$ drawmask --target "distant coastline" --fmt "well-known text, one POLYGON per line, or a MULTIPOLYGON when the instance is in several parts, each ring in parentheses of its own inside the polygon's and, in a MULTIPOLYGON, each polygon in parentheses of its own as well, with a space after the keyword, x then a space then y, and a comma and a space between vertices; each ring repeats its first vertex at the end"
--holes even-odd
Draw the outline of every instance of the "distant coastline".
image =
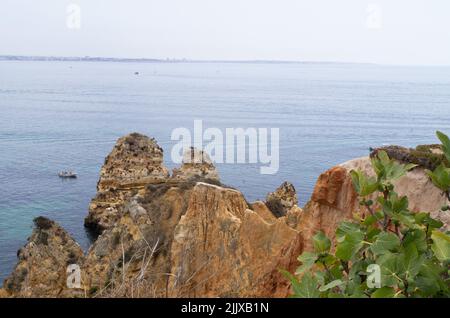
POLYGON ((174 59, 168 58, 164 59, 148 58, 129 58, 107 57, 86 56, 82 57, 47 56, 37 56, 15 55, 0 55, 0 61, 48 61, 81 62, 104 62, 147 63, 226 63, 249 64, 328 64, 345 65, 349 64, 370 65, 378 65, 374 63, 341 62, 333 61, 306 61, 260 60, 202 60, 180 59, 174 59))

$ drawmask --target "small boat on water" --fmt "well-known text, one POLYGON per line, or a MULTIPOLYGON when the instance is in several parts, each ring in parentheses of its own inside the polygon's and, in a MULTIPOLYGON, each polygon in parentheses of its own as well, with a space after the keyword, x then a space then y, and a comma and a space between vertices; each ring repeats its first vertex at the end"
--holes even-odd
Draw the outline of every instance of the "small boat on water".
POLYGON ((77 178, 77 174, 75 172, 71 171, 62 171, 58 173, 58 176, 61 178, 77 178))

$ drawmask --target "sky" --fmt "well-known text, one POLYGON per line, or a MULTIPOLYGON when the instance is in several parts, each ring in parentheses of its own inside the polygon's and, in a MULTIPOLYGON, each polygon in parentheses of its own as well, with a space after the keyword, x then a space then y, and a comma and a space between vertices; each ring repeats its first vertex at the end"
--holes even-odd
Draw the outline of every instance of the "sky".
POLYGON ((205 60, 281 60, 350 62, 410 65, 450 65, 450 1, 445 0, 214 0, 0 0, 0 55, 85 56, 144 58, 165 58, 205 60))

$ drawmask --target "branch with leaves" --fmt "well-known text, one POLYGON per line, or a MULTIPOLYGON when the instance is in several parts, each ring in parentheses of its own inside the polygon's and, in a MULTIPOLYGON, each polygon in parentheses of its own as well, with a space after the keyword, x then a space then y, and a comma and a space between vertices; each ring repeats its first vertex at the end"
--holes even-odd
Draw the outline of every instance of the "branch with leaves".
MULTIPOLYGON (((443 223, 431 217, 429 212, 412 213, 409 208, 408 197, 396 194, 393 182, 403 176, 417 165, 409 164, 402 164, 392 159, 383 150, 370 160, 376 177, 369 177, 360 171, 350 171, 354 188, 360 197, 360 205, 369 213, 357 220, 342 222, 336 230, 336 247, 332 250, 331 240, 321 231, 313 237, 314 252, 303 252, 297 259, 301 264, 295 273, 281 271, 291 282, 294 293, 291 297, 397 297, 450 297, 450 233, 442 231, 443 223), (380 280, 378 286, 374 287, 368 281, 368 268, 375 265, 380 269, 380 280), (369 198, 376 196, 375 201, 369 198)), ((434 172, 427 171, 433 183, 449 197, 450 187, 450 169, 441 164, 434 172)), ((438 132, 444 154, 450 162, 450 139, 442 133, 438 132)))

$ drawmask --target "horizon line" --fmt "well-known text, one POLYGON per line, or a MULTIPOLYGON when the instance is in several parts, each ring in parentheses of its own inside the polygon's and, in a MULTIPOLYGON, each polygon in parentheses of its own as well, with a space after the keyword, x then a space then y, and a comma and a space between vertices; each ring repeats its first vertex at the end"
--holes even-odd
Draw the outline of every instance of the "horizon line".
POLYGON ((385 66, 406 66, 429 67, 450 67, 450 65, 444 64, 391 64, 387 63, 365 62, 326 61, 291 60, 263 59, 199 59, 177 58, 150 58, 142 57, 138 58, 122 57, 88 56, 70 56, 48 55, 26 55, 4 54, 0 54, 0 61, 58 61, 87 62, 123 62, 158 63, 226 63, 259 64, 353 64, 362 65, 385 66))

